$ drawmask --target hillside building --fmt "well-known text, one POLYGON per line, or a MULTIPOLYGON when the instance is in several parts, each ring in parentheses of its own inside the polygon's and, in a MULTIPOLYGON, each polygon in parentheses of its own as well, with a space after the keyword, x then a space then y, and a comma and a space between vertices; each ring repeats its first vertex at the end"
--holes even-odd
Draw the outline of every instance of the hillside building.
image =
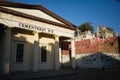
POLYGON ((96 33, 96 37, 101 38, 105 38, 103 39, 107 38, 114 37, 114 32, 108 28, 107 28, 103 26, 98 26, 97 32, 96 33))

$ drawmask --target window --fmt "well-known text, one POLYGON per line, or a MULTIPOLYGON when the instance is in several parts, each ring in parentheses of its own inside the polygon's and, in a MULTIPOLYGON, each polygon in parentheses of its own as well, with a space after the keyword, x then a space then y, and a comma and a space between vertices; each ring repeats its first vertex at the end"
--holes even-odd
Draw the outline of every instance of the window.
POLYGON ((47 60, 47 55, 46 46, 42 46, 41 49, 41 60, 42 62, 46 62, 47 60))
POLYGON ((18 43, 17 44, 16 57, 16 62, 23 62, 23 58, 24 50, 24 44, 18 43))

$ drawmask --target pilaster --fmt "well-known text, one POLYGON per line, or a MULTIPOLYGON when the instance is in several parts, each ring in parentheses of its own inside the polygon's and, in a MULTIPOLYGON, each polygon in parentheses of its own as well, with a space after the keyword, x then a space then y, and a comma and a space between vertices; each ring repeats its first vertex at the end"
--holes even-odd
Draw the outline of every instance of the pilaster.
POLYGON ((59 70, 60 66, 60 58, 59 45, 59 36, 55 36, 55 69, 58 70, 59 70))
POLYGON ((33 60, 33 72, 37 72, 38 71, 39 61, 39 33, 38 32, 34 32, 34 47, 33 60))
POLYGON ((4 50, 3 63, 3 73, 8 74, 9 74, 10 70, 10 60, 11 46, 11 29, 9 28, 7 28, 5 32, 5 45, 3 46, 5 46, 4 50))
POLYGON ((76 64, 75 57, 75 39, 73 37, 71 40, 71 56, 72 64, 72 68, 76 68, 76 64))

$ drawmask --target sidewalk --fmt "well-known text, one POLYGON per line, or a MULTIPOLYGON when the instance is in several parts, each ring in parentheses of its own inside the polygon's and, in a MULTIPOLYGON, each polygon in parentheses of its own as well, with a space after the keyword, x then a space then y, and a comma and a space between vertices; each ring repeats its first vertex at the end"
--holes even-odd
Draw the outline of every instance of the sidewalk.
POLYGON ((77 69, 61 69, 59 70, 44 70, 37 72, 15 72, 11 73, 8 75, 0 76, 0 80, 31 80, 29 79, 33 80, 31 79, 37 79, 38 78, 43 79, 53 77, 57 77, 70 75, 74 75, 78 74, 77 69))
POLYGON ((107 79, 112 80, 120 80, 120 69, 90 69, 92 68, 88 69, 90 68, 85 69, 81 68, 82 69, 68 69, 52 70, 42 70, 38 72, 31 72, 33 71, 29 72, 15 72, 11 73, 8 75, 1 76, 0 74, 0 80, 39 80, 50 79, 61 78, 68 77, 69 80, 75 79, 73 80, 78 80, 78 78, 82 80, 87 80, 91 79, 94 80, 92 79, 96 80, 100 80, 104 79, 109 80, 107 79))

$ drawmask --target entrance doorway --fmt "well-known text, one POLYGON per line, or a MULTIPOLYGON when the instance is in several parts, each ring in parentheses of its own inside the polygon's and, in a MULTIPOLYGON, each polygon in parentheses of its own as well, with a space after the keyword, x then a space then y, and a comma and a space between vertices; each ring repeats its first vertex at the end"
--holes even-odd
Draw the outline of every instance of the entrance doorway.
POLYGON ((71 50, 69 46, 70 46, 70 42, 66 41, 61 41, 61 45, 60 43, 61 47, 61 58, 62 66, 60 67, 65 68, 72 68, 72 61, 71 54, 71 50))

